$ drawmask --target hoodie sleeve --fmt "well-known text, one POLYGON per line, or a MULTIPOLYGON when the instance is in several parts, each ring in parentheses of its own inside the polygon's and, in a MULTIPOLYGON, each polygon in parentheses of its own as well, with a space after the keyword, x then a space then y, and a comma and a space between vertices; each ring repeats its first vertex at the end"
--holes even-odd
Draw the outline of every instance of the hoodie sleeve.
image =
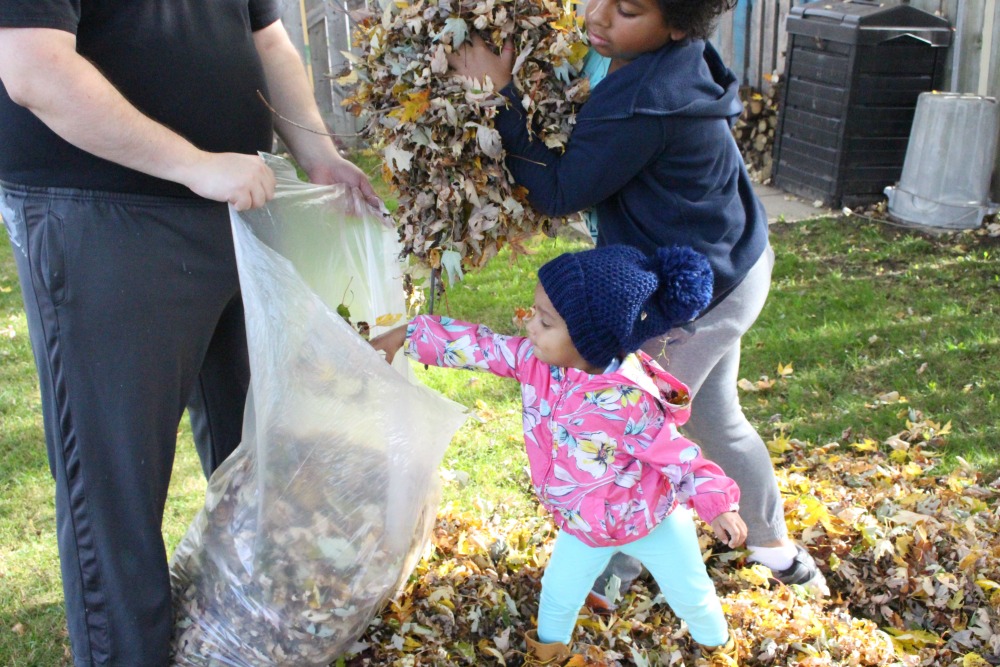
POLYGON ((693 508, 706 523, 710 523, 721 514, 727 511, 738 511, 740 492, 736 482, 725 475, 719 466, 702 455, 700 447, 679 434, 675 425, 668 420, 654 441, 646 447, 636 446, 634 453, 635 458, 658 469, 672 483, 678 503, 689 508, 693 508))
POLYGON ((619 119, 587 120, 580 118, 563 153, 549 149, 540 139, 529 136, 527 120, 517 91, 511 83, 501 91, 508 99, 508 104, 498 112, 495 123, 507 154, 505 163, 517 183, 528 189, 528 199, 534 208, 545 215, 564 216, 589 208, 617 193, 663 151, 665 136, 662 118, 644 115, 633 115, 619 119))
POLYGON ((404 349, 407 356, 425 364, 445 367, 487 371, 502 377, 519 378, 521 369, 526 365, 530 343, 526 338, 497 334, 484 325, 464 322, 441 316, 422 315, 415 318, 408 324, 404 349))

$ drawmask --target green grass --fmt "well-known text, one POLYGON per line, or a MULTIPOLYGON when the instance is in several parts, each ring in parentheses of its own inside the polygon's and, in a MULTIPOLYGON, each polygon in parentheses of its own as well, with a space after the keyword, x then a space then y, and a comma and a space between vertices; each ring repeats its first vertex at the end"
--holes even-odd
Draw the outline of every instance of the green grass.
POLYGON ((867 437, 880 442, 905 428, 906 408, 918 410, 937 423, 952 422, 953 433, 945 438, 946 466, 954 465, 954 456, 963 456, 992 478, 1000 471, 996 444, 1000 441, 1000 258, 1000 239, 970 234, 935 238, 874 223, 858 223, 851 218, 772 226, 772 238, 779 255, 771 296, 759 322, 745 338, 742 376, 754 381, 761 375, 776 376, 778 364, 793 364, 794 374, 767 393, 746 396, 744 409, 762 431, 780 432, 817 445, 847 437, 853 442, 867 437), (871 407, 880 395, 896 391, 909 403, 871 407))
MULTIPOLYGON (((873 223, 827 219, 772 225, 772 237, 778 256, 771 296, 755 328, 745 337, 741 376, 747 379, 777 378, 779 363, 795 369, 764 392, 744 393, 744 409, 767 439, 779 433, 813 444, 869 438, 879 442, 905 428, 908 408, 952 428, 940 447, 948 456, 943 467, 953 466, 957 455, 975 464, 990 480, 1000 472, 1000 312, 1000 239, 970 234, 934 238, 873 223), (894 390, 909 402, 877 406, 876 398, 894 390)), ((0 498, 0 665, 63 665, 67 650, 62 612, 51 483, 46 460, 36 380, 10 245, 0 244, 0 498)), ((481 374, 418 368, 424 382, 478 413, 461 429, 445 456, 445 501, 470 512, 501 510, 515 514, 533 512, 521 444, 518 389, 515 383, 481 374)), ((452 289, 436 310, 513 333, 513 308, 530 305, 537 266, 561 252, 584 246, 564 239, 541 239, 532 245, 537 254, 512 262, 505 253, 452 289)), ((204 485, 186 421, 181 425, 176 466, 163 530, 169 550, 174 548, 203 500, 204 485)))

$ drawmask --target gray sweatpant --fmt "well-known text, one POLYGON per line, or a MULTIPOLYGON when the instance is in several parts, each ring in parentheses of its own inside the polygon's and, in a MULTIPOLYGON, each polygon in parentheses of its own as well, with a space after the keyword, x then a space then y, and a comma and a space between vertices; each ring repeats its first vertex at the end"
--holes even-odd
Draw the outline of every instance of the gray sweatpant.
MULTIPOLYGON (((662 338, 650 341, 642 348, 668 371, 689 386, 693 397, 691 419, 682 429, 685 435, 700 445, 705 455, 722 467, 725 473, 737 482, 741 491, 740 514, 748 526, 748 545, 760 546, 784 538, 787 533, 784 520, 783 506, 768 451, 762 439, 746 418, 740 405, 737 386, 739 370, 741 337, 756 320, 767 298, 774 261, 774 252, 769 246, 744 279, 728 296, 702 317, 687 325, 670 331, 662 338)), ((603 594, 611 574, 622 580, 622 591, 641 573, 641 563, 618 553, 595 583, 594 591, 603 594)))

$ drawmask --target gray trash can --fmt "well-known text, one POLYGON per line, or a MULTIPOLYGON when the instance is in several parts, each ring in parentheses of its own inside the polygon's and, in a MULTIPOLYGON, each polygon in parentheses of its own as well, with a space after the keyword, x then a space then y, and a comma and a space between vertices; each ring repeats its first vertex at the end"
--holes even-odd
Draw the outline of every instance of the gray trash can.
POLYGON ((1000 105, 995 98, 953 93, 924 93, 919 96, 901 177, 897 185, 885 188, 890 216, 906 223, 949 229, 968 229, 980 226, 983 217, 996 211, 996 205, 989 200, 991 178, 1000 132, 1000 105))

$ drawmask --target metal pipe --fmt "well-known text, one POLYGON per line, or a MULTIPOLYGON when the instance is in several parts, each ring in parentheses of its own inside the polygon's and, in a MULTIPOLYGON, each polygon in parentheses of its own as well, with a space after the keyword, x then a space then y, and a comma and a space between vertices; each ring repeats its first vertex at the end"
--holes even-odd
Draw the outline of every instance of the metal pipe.
POLYGON ((980 57, 980 65, 978 91, 978 96, 986 96, 988 93, 988 84, 989 80, 992 51, 993 33, 995 29, 996 11, 996 0, 986 0, 984 7, 983 25, 984 27, 982 46, 980 57))
POLYGON ((951 92, 960 92, 960 63, 963 43, 964 23, 964 0, 957 0, 957 7, 956 11, 957 15, 955 23, 955 38, 951 47, 952 53, 951 92))
POLYGON ((306 6, 306 0, 300 0, 299 4, 300 18, 302 26, 303 48, 305 59, 304 63, 310 84, 315 88, 315 82, 313 74, 311 47, 310 46, 308 20, 306 6))

